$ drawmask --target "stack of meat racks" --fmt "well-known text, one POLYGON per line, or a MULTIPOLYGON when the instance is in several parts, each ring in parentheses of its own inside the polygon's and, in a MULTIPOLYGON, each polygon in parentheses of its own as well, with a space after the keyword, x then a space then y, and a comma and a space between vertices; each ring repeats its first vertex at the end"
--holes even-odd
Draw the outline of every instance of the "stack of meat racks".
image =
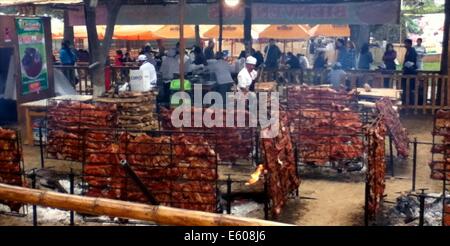
POLYGON ((438 110, 436 113, 434 122, 432 156, 432 162, 430 163, 431 173, 431 179, 443 180, 443 225, 450 226, 450 198, 448 198, 450 190, 450 121, 450 110, 438 110))
MULTIPOLYGON (((0 128, 0 183, 18 186, 22 186, 24 183, 22 177, 23 166, 22 157, 22 151, 19 136, 17 131, 6 129, 0 128)), ((12 212, 19 212, 22 205, 21 203, 9 201, 4 201, 0 200, 0 203, 4 204, 8 206, 12 212)))
POLYGON ((105 147, 97 151, 88 151, 86 161, 83 168, 83 177, 87 187, 84 192, 86 196, 101 197, 146 203, 153 199, 163 205, 201 211, 215 212, 217 208, 217 197, 216 193, 217 185, 217 157, 213 148, 203 136, 193 133, 167 132, 117 132, 114 141, 97 140, 94 144, 99 144, 105 147), (127 163, 136 176, 131 175, 122 164, 127 163), (139 183, 143 184, 147 188, 143 190, 139 183), (150 192, 151 197, 147 197, 150 192))
POLYGON ((354 162, 361 162, 364 149, 362 122, 359 114, 356 109, 357 101, 356 93, 350 92, 336 91, 330 88, 299 86, 292 86, 287 89, 287 105, 293 137, 299 152, 299 159, 301 163, 322 166, 329 166, 340 169, 350 167, 347 164, 354 162))
POLYGON ((124 129, 145 130, 158 130, 159 126, 157 112, 157 92, 152 91, 144 92, 130 92, 120 92, 116 94, 112 92, 105 93, 104 97, 98 98, 95 100, 98 102, 117 105, 117 126, 124 129))
POLYGON ((234 127, 230 127, 226 124, 227 118, 227 114, 226 110, 217 110, 211 111, 210 109, 198 108, 193 107, 191 111, 191 121, 189 126, 178 128, 176 128, 172 125, 171 120, 172 110, 161 108, 161 115, 162 127, 166 130, 172 130, 191 131, 207 133, 214 133, 205 135, 209 142, 215 144, 220 164, 236 164, 243 162, 254 161, 253 151, 256 144, 256 137, 255 128, 247 127, 238 127, 238 117, 246 119, 245 126, 250 126, 250 120, 249 113, 246 111, 235 110, 232 116, 234 120, 234 127), (207 126, 203 120, 201 125, 197 126, 194 122, 197 114, 202 115, 208 114, 217 121, 221 116, 222 126, 207 126))
POLYGON ((102 138, 107 136, 101 134, 99 135, 91 131, 97 129, 114 128, 116 123, 116 107, 108 104, 94 103, 88 103, 76 101, 64 100, 49 100, 47 110, 47 137, 48 141, 47 146, 47 157, 51 158, 82 162, 84 155, 84 150, 92 148, 96 149, 100 146, 91 145, 91 140, 98 138, 102 138))
POLYGON ((380 116, 373 124, 367 127, 368 147, 368 167, 366 189, 366 218, 371 220, 374 219, 381 206, 381 203, 384 195, 385 185, 385 172, 386 168, 385 153, 385 139, 387 130, 383 116, 380 116))

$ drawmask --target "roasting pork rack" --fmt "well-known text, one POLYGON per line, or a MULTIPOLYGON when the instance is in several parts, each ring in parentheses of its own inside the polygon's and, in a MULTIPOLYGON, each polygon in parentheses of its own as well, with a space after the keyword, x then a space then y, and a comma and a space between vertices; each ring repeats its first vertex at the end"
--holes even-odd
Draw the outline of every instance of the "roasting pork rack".
POLYGON ((358 112, 358 104, 356 92, 338 92, 318 87, 292 86, 287 88, 287 109, 289 113, 292 133, 297 153, 298 163, 299 167, 311 167, 311 165, 322 168, 340 169, 347 163, 363 162, 362 158, 365 147, 364 137, 363 124, 368 118, 365 112, 358 112), (346 114, 358 115, 357 123, 361 124, 355 128, 344 126, 352 123, 352 119, 346 119, 338 115, 346 114), (339 146, 346 149, 339 150, 336 146, 338 139, 344 140, 339 146), (342 108, 350 109, 350 111, 341 112, 342 108), (316 127, 310 126, 316 122, 316 127), (307 114, 313 115, 316 114, 313 118, 307 114), (319 152, 323 155, 317 156, 319 152))
MULTIPOLYGON (((259 162, 261 158, 261 152, 259 144, 259 132, 258 128, 252 127, 214 127, 210 128, 206 127, 190 127, 176 128, 172 126, 170 119, 171 110, 166 108, 162 107, 160 111, 161 112, 160 119, 160 125, 164 130, 198 132, 205 132, 207 138, 211 138, 210 141, 216 143, 216 148, 219 159, 218 165, 221 166, 227 165, 232 166, 256 166, 259 162)), ((197 110, 205 110, 202 108, 196 108, 192 107, 192 114, 197 110)), ((192 119, 194 119, 194 115, 191 115, 192 119)))
POLYGON ((367 136, 367 165, 368 169, 366 173, 365 192, 364 222, 367 227, 371 221, 375 220, 382 206, 384 198, 386 163, 386 151, 385 140, 387 135, 387 131, 384 122, 384 115, 379 115, 376 120, 366 127, 365 129, 367 136), (380 141, 382 137, 383 141, 380 141))
MULTIPOLYGON (((204 140, 205 132, 143 131, 127 131, 115 129, 111 129, 112 138, 92 141, 92 143, 107 146, 114 144, 123 145, 117 153, 120 157, 119 161, 126 160, 137 175, 142 183, 147 185, 148 189, 162 205, 186 208, 215 212, 218 206, 217 183, 217 155, 214 151, 206 156, 202 154, 201 158, 210 164, 206 167, 202 167, 200 162, 198 167, 188 161, 198 161, 196 151, 203 149, 215 150, 214 144, 204 140), (142 136, 142 133, 150 137, 143 143, 123 136, 142 136), (176 142, 183 136, 192 137, 192 143, 176 142), (176 152, 182 147, 191 150, 191 155, 187 152, 180 153, 176 152), (138 149, 156 149, 150 152, 138 151, 138 149), (172 175, 172 172, 179 172, 183 175, 172 175), (164 138, 167 142, 158 142, 160 138, 164 138), (153 162, 158 163, 154 166, 150 166, 153 162)), ((98 185, 93 185, 94 181, 82 191, 84 195, 100 194, 117 189, 117 181, 123 185, 120 196, 110 198, 147 203, 148 199, 129 174, 120 168, 113 176, 98 174, 94 174, 86 172, 89 167, 90 155, 103 156, 109 156, 114 155, 106 149, 98 150, 86 148, 83 155, 83 182, 89 184, 88 180, 98 179, 98 185)), ((111 163, 96 162, 96 166, 111 167, 111 163)))
POLYGON ((450 149, 450 110, 438 110, 435 114, 433 126, 432 139, 432 160, 430 164, 432 171, 432 178, 442 180, 442 192, 443 196, 442 203, 443 207, 442 216, 442 226, 450 226, 450 197, 449 199, 450 191, 450 149))
MULTIPOLYGON (((25 179, 23 173, 25 169, 24 165, 23 156, 23 151, 20 131, 16 129, 6 128, 0 128, 0 131, 4 130, 12 133, 13 137, 9 137, 10 134, 0 134, 0 183, 4 183, 12 185, 19 185, 21 186, 25 184, 25 179), (17 181, 11 182, 11 178, 15 180, 16 177, 17 181)), ((9 204, 6 202, 4 203, 0 200, 0 204, 10 207, 10 211, 0 211, 1 214, 22 217, 27 215, 28 211, 26 206, 21 206, 18 210, 14 211, 11 206, 20 206, 17 203, 9 204)))
MULTIPOLYGON (((86 130, 98 128, 102 129, 107 128, 116 128, 117 124, 117 107, 114 105, 89 101, 85 102, 61 99, 49 99, 47 102, 47 112, 44 120, 41 124, 41 128, 46 128, 45 134, 46 134, 47 143, 42 143, 40 139, 41 153, 45 152, 45 158, 42 157, 42 168, 45 166, 44 158, 78 162, 82 162, 83 140, 80 135, 86 130)), ((42 135, 42 129, 39 134, 42 135)))

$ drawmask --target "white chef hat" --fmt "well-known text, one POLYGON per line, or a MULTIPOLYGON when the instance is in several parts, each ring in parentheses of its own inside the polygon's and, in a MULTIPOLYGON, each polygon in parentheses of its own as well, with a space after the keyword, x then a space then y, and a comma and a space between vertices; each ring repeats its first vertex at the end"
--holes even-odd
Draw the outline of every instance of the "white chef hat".
POLYGON ((143 55, 139 55, 137 60, 140 61, 147 61, 147 56, 142 54, 143 55))
POLYGON ((257 61, 257 59, 252 56, 250 56, 246 58, 246 64, 255 65, 256 65, 257 61))

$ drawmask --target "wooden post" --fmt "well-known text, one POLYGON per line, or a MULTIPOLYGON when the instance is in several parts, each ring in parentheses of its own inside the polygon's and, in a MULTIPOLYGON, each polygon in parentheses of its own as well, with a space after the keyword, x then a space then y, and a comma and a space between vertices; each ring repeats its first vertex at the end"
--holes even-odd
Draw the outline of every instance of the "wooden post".
MULTIPOLYGON (((445 13, 444 32, 443 49, 441 59, 441 74, 445 76, 448 76, 450 71, 450 61, 449 63, 450 50, 450 0, 446 0, 445 3, 445 13)), ((447 100, 446 105, 449 106, 450 104, 450 87, 448 84, 447 87, 447 92, 446 90, 447 100)), ((441 103, 444 102, 445 98, 441 98, 441 103)), ((444 81, 441 81, 442 85, 444 84, 444 81)), ((441 107, 445 105, 441 104, 441 107)), ((440 93, 443 94, 443 91, 440 93)))
POLYGON ((223 0, 219 0, 219 33, 219 41, 218 39, 219 45, 219 52, 222 52, 223 33, 223 10, 224 12, 223 4, 223 0))
POLYGON ((144 221, 152 221, 158 224, 163 225, 196 226, 290 226, 288 224, 249 218, 244 218, 233 216, 181 209, 162 206, 156 206, 109 199, 86 197, 41 190, 31 189, 22 187, 0 184, 0 200, 16 201, 23 203, 55 208, 69 211, 72 210, 81 213, 97 215, 105 215, 111 217, 126 218, 144 221))
POLYGON ((200 27, 199 25, 195 25, 195 39, 196 45, 202 48, 201 43, 200 31, 200 27))
POLYGON ((185 4, 186 0, 179 0, 179 20, 180 44, 179 46, 180 62, 179 70, 180 74, 180 81, 181 91, 184 91, 184 62, 185 50, 184 29, 184 22, 185 8, 185 4))
POLYGON ((249 55, 251 53, 252 45, 251 29, 252 23, 252 0, 245 0, 245 8, 244 27, 244 42, 246 51, 249 55))
POLYGON ((72 43, 70 44, 74 44, 74 30, 73 26, 70 26, 69 14, 69 10, 64 10, 64 40, 68 40, 72 43))
POLYGON ((449 59, 450 51, 450 42, 449 44, 450 36, 449 38, 450 32, 450 0, 446 0, 445 3, 445 12, 444 31, 444 35, 443 33, 444 38, 442 48, 443 48, 441 58, 441 74, 444 75, 448 75, 448 71, 450 71, 450 63, 448 59, 449 59))

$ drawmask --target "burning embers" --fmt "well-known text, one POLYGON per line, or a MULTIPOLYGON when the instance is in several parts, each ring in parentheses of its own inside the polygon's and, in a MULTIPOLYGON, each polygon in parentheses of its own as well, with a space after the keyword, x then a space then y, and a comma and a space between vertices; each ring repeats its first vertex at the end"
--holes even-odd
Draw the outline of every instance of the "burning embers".
POLYGON ((265 169, 264 170, 264 165, 260 164, 257 168, 255 172, 250 175, 251 178, 244 184, 247 185, 252 185, 256 183, 260 180, 261 175, 263 174, 265 169))

